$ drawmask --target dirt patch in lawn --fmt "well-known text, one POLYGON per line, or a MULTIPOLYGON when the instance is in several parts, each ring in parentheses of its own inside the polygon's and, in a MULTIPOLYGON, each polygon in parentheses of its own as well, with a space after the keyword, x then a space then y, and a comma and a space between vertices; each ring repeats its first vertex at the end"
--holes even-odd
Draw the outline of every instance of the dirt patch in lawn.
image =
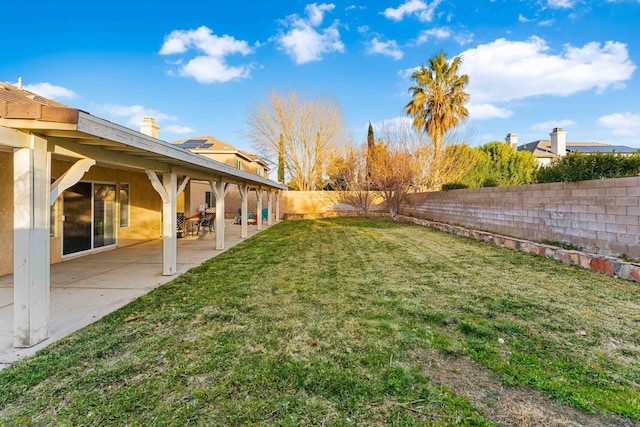
POLYGON ((603 426, 624 427, 639 426, 634 421, 615 416, 585 414, 577 409, 557 403, 537 391, 524 387, 506 387, 489 371, 466 356, 446 356, 434 351, 425 350, 422 354, 413 354, 417 358, 424 361, 424 367, 433 382, 447 387, 453 392, 466 398, 472 405, 481 410, 486 418, 506 426, 532 427, 603 426))

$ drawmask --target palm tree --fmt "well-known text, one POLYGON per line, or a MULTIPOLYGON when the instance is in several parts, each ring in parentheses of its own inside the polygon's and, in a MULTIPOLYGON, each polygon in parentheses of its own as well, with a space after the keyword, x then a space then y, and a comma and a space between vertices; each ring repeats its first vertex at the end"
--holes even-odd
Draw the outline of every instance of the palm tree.
POLYGON ((413 125, 417 132, 426 131, 433 143, 434 155, 438 156, 441 151, 443 139, 446 133, 468 117, 468 111, 465 105, 469 99, 469 94, 464 91, 469 79, 466 74, 458 76, 458 69, 462 61, 462 57, 455 57, 449 64, 444 53, 440 52, 429 59, 429 68, 423 65, 410 76, 417 84, 408 89, 414 98, 405 107, 405 112, 413 118, 413 125))

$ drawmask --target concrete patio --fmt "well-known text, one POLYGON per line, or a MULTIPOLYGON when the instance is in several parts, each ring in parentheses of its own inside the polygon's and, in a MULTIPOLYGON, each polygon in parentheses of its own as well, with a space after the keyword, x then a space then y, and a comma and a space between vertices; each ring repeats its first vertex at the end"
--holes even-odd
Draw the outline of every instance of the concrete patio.
MULTIPOLYGON (((178 239, 177 274, 173 276, 162 276, 162 239, 155 240, 123 248, 115 249, 67 260, 51 265, 51 296, 50 337, 41 343, 32 347, 21 349, 13 348, 13 275, 0 276, 0 370, 25 357, 31 356, 44 347, 95 321, 164 283, 171 281, 179 275, 245 240, 241 238, 241 226, 232 224, 231 220, 227 220, 225 231, 225 250, 216 250, 214 233, 205 232, 199 235, 178 239)), ((248 238, 259 232, 256 226, 248 226, 248 238)), ((268 228, 265 222, 263 229, 268 228)))

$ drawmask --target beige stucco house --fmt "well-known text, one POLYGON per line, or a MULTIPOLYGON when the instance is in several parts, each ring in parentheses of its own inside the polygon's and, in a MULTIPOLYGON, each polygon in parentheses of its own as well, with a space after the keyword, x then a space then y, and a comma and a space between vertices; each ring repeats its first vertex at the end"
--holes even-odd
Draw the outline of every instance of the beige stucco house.
POLYGON ((637 149, 625 146, 605 144, 596 142, 567 142, 567 132, 562 128, 554 128, 550 135, 550 140, 543 139, 534 141, 518 146, 518 135, 510 132, 504 140, 511 145, 518 151, 528 151, 532 153, 537 160, 539 165, 544 166, 550 165, 552 161, 560 157, 566 156, 567 153, 578 152, 585 154, 602 153, 616 153, 626 155, 637 152, 637 149))
MULTIPOLYGON (((229 144, 210 136, 200 136, 169 142, 173 145, 197 154, 233 167, 239 170, 248 172, 264 178, 268 179, 270 171, 269 164, 255 154, 240 150, 229 144)), ((187 215, 191 217, 196 215, 203 209, 211 208, 213 204, 213 195, 207 183, 193 179, 189 184, 188 200, 188 207, 185 211, 187 215)), ((226 205, 226 212, 227 216, 237 215, 237 211, 240 206, 236 201, 241 200, 240 189, 230 188, 227 198, 232 202, 226 205)))
MULTIPOLYGON (((178 212, 190 209, 189 182, 195 180, 205 183, 213 195, 216 212, 225 212, 225 197, 229 188, 237 187, 245 207, 249 193, 256 195, 260 209, 263 195, 267 198, 269 211, 274 204, 277 218, 279 192, 287 187, 267 178, 186 150, 158 139, 158 126, 152 118, 145 118, 139 132, 76 109, 0 81, 0 255, 0 275, 13 273, 14 347, 30 347, 48 338, 50 295, 50 264, 70 258, 159 238, 163 240, 162 259, 164 276, 176 273, 178 212)), ((224 223, 221 215, 215 223, 215 249, 224 249, 224 223)), ((247 237, 245 217, 241 236, 247 237)))

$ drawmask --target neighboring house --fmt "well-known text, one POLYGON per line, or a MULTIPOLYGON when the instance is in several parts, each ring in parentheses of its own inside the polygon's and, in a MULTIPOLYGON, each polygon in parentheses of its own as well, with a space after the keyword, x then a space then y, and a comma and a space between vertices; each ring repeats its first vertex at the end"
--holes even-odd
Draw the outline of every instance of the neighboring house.
MULTIPOLYGON (((259 176, 268 179, 270 170, 268 163, 254 154, 240 150, 229 144, 210 136, 199 136, 170 142, 173 145, 233 167, 259 176)), ((183 208, 187 216, 194 216, 204 209, 211 208, 215 203, 215 199, 207 182, 194 180, 190 182, 185 193, 188 199, 183 208)), ((241 197, 237 189, 231 188, 227 195, 226 216, 232 218, 237 215, 241 197)), ((253 204, 249 207, 253 209, 253 204)))
POLYGON ((514 133, 509 133, 505 140, 518 151, 528 151, 532 153, 542 167, 548 165, 556 158, 565 156, 568 153, 579 152, 584 154, 601 153, 616 153, 626 155, 636 153, 637 149, 625 146, 605 144, 596 142, 568 142, 566 138, 567 132, 560 128, 554 128, 551 134, 549 140, 539 140, 518 146, 518 136, 514 133))
MULTIPOLYGON (((196 180, 206 183, 215 195, 216 212, 225 212, 225 197, 230 187, 240 189, 243 206, 248 206, 248 194, 255 194, 257 210, 262 210, 262 198, 265 193, 269 212, 275 195, 275 216, 279 216, 279 190, 286 190, 287 186, 180 148, 158 139, 158 126, 152 118, 144 118, 139 132, 75 108, 69 107, 7 83, 0 82, 0 255, 0 275, 13 274, 14 344, 17 348, 33 346, 48 337, 50 297, 50 264, 69 258, 162 238, 162 275, 176 274, 177 252, 177 217, 190 206, 186 194, 189 182, 196 180)), ((216 220, 215 249, 224 249, 224 223, 221 215, 216 220)), ((248 236, 243 224, 242 237, 248 236)))
POLYGON ((210 136, 201 136, 170 142, 170 143, 187 150, 231 166, 237 169, 249 172, 268 179, 270 170, 268 163, 254 154, 239 150, 233 146, 210 136))

